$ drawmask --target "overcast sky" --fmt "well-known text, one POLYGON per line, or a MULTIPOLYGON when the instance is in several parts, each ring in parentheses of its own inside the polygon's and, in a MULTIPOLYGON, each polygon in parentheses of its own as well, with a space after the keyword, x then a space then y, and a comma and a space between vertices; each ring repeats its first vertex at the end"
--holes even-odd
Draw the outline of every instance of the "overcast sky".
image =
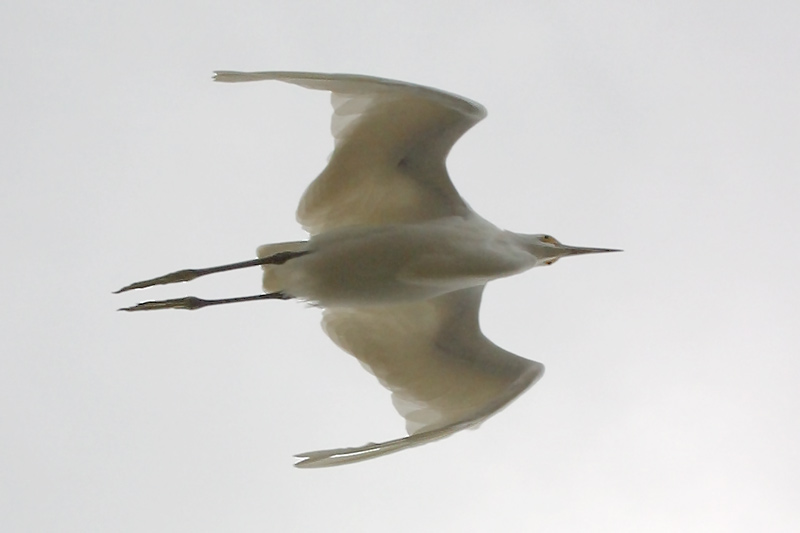
POLYGON ((0 530, 48 532, 411 531, 793 532, 800 530, 800 324, 800 214, 800 5, 796 1, 524 2, 341 1, 109 2, 30 0, 0 6, 0 213, 3 259, 0 263, 0 530), (322 71, 369 74, 430 85, 474 99, 487 107, 490 115, 459 142, 448 161, 455 185, 478 213, 505 229, 554 235, 567 244, 623 248, 626 253, 576 258, 489 285, 480 317, 486 335, 506 349, 546 364, 547 373, 536 386, 476 431, 373 461, 325 470, 293 469, 293 453, 397 438, 405 432, 387 391, 351 357, 337 349, 319 328, 320 311, 295 302, 261 302, 190 312, 118 313, 114 309, 145 299, 193 294, 208 297, 254 294, 261 289, 258 270, 236 272, 140 294, 111 295, 128 282, 175 270, 249 259, 259 244, 304 238, 294 218, 296 203, 331 151, 328 95, 277 83, 213 84, 213 69, 322 71))

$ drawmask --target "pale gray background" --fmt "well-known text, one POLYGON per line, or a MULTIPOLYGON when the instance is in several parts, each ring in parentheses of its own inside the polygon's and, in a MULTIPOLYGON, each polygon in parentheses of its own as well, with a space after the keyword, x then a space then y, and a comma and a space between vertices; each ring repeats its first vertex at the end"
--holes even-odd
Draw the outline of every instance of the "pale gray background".
POLYGON ((795 1, 463 2, 400 1, 48 2, 5 2, 0 10, 2 283, 0 371, 0 530, 11 532, 431 531, 788 532, 800 529, 798 268, 800 4, 795 1), (113 310, 143 299, 192 294, 211 297, 257 293, 258 271, 232 273, 181 286, 113 297, 110 292, 128 282, 182 268, 250 258, 258 244, 304 237, 294 220, 295 203, 332 148, 327 95, 275 83, 229 86, 210 82, 212 69, 288 69, 372 74, 427 84, 470 97, 488 106, 490 117, 466 135, 451 154, 450 169, 459 190, 479 213, 506 229, 551 233, 569 244, 625 248, 624 254, 573 259, 490 285, 482 309, 483 328, 496 343, 548 366, 543 381, 479 430, 372 462, 315 472, 292 468, 292 453, 397 437, 404 431, 384 389, 320 332, 318 311, 297 303, 267 302, 200 311, 127 315, 113 310))

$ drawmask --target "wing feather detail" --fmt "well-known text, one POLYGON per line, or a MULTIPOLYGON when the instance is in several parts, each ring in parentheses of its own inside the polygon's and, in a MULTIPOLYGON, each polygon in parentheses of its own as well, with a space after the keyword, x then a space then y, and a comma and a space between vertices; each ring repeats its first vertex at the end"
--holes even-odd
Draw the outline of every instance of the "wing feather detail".
POLYGON ((335 343, 358 359, 391 392, 395 408, 405 419, 409 436, 379 444, 371 443, 361 447, 326 450, 298 455, 306 459, 297 464, 304 467, 329 466, 363 460, 443 438, 468 427, 474 427, 502 409, 536 382, 545 370, 540 363, 517 356, 495 345, 480 332, 478 317, 482 286, 453 292, 433 299, 407 304, 382 307, 338 308, 325 309, 322 326, 335 343))
POLYGON ((472 212, 456 190, 447 174, 445 160, 454 143, 472 126, 487 115, 482 106, 465 98, 431 88, 392 80, 358 75, 293 72, 263 72, 249 73, 220 71, 215 74, 216 81, 231 82, 265 80, 277 80, 311 89, 331 91, 333 113, 331 128, 335 141, 335 149, 327 166, 307 189, 297 210, 297 219, 311 235, 342 226, 417 222, 449 216, 469 216, 472 212))

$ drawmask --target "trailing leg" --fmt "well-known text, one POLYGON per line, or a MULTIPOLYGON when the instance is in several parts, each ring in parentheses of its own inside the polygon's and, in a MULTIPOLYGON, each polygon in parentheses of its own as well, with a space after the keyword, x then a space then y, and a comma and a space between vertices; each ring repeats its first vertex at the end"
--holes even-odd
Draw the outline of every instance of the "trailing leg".
POLYGON ((210 274, 270 264, 280 265, 292 259, 310 253, 307 251, 283 251, 268 256, 246 261, 213 267, 198 269, 185 269, 147 280, 132 283, 114 292, 116 294, 132 290, 139 289, 164 284, 169 284, 190 281, 199 277, 210 274))
POLYGON ((206 300, 191 296, 187 297, 154 301, 148 301, 142 302, 134 306, 117 309, 120 311, 139 311, 169 309, 179 309, 194 310, 210 306, 251 301, 276 299, 279 300, 286 300, 293 299, 293 296, 280 292, 276 292, 250 296, 227 298, 222 299, 206 300))

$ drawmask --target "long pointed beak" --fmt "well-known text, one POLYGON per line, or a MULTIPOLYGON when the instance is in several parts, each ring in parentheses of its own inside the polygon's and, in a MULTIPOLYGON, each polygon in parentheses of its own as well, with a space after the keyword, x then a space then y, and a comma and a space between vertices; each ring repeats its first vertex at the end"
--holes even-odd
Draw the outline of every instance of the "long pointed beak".
POLYGON ((580 247, 564 245, 561 245, 560 249, 563 253, 562 252, 562 256, 580 255, 587 254, 600 253, 615 252, 619 252, 624 251, 619 249, 592 248, 588 247, 580 247))

